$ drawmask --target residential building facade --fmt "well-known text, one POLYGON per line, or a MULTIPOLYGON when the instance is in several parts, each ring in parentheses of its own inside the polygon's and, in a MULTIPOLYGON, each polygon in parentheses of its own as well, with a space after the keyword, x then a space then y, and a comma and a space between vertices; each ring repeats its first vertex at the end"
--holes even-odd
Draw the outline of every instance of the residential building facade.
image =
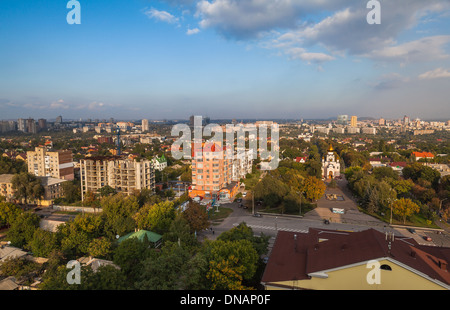
POLYGON ((234 153, 231 157, 225 150, 225 148, 217 144, 211 144, 207 145, 203 144, 201 149, 197 149, 193 148, 192 155, 192 185, 189 194, 191 198, 198 197, 209 199, 231 199, 236 195, 239 187, 239 181, 251 168, 251 159, 247 156, 238 156, 234 153), (198 156, 198 152, 202 152, 202 156, 198 156))
POLYGON ((48 151, 46 147, 36 147, 34 151, 28 151, 27 154, 28 172, 37 176, 46 176, 55 178, 59 179, 70 180, 74 180, 74 169, 72 152, 67 150, 48 151))
POLYGON ((150 160, 139 160, 127 158, 120 156, 101 156, 97 157, 89 157, 80 161, 80 170, 82 201, 88 192, 96 193, 100 189, 105 186, 109 186, 113 188, 117 191, 125 194, 130 195, 137 191, 145 189, 155 191, 155 178, 153 166, 150 160))

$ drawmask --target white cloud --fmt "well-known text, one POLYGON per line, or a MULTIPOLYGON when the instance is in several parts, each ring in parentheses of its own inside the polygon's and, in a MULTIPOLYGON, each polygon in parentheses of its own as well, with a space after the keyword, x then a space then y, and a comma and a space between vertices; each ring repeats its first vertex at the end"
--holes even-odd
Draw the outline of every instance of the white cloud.
POLYGON ((200 32, 200 29, 196 28, 192 29, 188 29, 186 33, 188 35, 192 35, 196 34, 200 32))
POLYGON ((393 46, 385 46, 379 49, 376 49, 364 55, 365 56, 376 60, 387 61, 399 61, 403 64, 413 62, 420 62, 432 60, 439 60, 446 59, 450 56, 445 51, 444 46, 450 42, 450 35, 443 35, 441 36, 431 36, 393 46))
POLYGON ((308 62, 309 63, 317 63, 319 64, 324 62, 333 60, 335 59, 334 57, 324 53, 317 53, 307 52, 304 48, 295 47, 286 50, 286 54, 288 54, 289 55, 291 59, 300 59, 308 62))
POLYGON ((278 0, 276 1, 270 0, 248 1, 236 0, 202 0, 197 2, 197 16, 201 18, 200 26, 207 28, 213 28, 226 37, 241 39, 256 38, 264 32, 279 28, 288 29, 295 28, 298 23, 300 18, 308 14, 323 10, 333 10, 338 8, 345 3, 358 3, 358 0, 323 0, 319 1, 311 0, 294 1, 290 0, 278 0))
POLYGON ((424 73, 420 75, 419 76, 418 78, 422 80, 427 79, 447 78, 450 78, 450 71, 442 68, 438 68, 424 73))
POLYGON ((154 8, 149 9, 151 10, 147 10, 143 13, 146 15, 150 18, 152 18, 160 21, 165 22, 172 24, 176 23, 180 20, 178 18, 168 12, 165 11, 161 11, 154 8))

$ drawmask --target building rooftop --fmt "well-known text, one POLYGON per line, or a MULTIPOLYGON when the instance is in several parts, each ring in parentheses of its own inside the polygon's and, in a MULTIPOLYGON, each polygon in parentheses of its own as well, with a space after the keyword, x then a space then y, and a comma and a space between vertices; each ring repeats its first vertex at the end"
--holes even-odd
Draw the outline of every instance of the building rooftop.
POLYGON ((0 174, 0 183, 11 183, 12 179, 14 176, 14 174, 0 174))
POLYGON ((450 286, 450 274, 448 264, 450 260, 450 248, 426 246, 420 245, 412 238, 404 237, 395 237, 390 246, 384 233, 371 229, 359 232, 349 232, 310 228, 307 234, 282 231, 278 232, 277 237, 262 279, 262 283, 311 279, 311 274, 327 272, 334 269, 378 259, 389 259, 404 265, 418 273, 426 275, 429 279, 436 280, 450 286))

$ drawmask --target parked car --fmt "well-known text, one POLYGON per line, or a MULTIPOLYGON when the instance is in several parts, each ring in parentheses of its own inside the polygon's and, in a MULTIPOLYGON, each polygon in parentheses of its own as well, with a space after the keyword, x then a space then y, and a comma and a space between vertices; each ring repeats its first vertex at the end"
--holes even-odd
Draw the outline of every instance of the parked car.
POLYGON ((247 193, 245 192, 243 192, 242 195, 244 197, 246 197, 247 193))
POLYGON ((324 224, 328 224, 326 225, 330 224, 329 220, 325 219, 324 222, 324 224))
POLYGON ((416 233, 415 232, 415 230, 411 228, 406 229, 412 234, 416 233))
POLYGON ((424 240, 428 241, 432 241, 431 237, 427 236, 422 237, 424 238, 424 240))
POLYGON ((253 214, 254 217, 262 217, 262 215, 258 213, 253 214))
POLYGON ((236 201, 236 202, 241 203, 242 202, 242 198, 238 198, 236 201))

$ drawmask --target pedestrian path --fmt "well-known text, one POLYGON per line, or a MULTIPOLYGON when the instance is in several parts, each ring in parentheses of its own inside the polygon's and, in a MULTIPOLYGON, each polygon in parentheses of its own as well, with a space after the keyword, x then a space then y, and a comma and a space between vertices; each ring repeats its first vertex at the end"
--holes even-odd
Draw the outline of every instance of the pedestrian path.
MULTIPOLYGON (((306 233, 308 233, 308 230, 303 229, 287 228, 271 226, 255 225, 251 224, 247 224, 247 226, 253 229, 266 230, 279 230, 291 232, 306 233)), ((238 226, 240 224, 236 223, 232 225, 234 226, 238 226)))

